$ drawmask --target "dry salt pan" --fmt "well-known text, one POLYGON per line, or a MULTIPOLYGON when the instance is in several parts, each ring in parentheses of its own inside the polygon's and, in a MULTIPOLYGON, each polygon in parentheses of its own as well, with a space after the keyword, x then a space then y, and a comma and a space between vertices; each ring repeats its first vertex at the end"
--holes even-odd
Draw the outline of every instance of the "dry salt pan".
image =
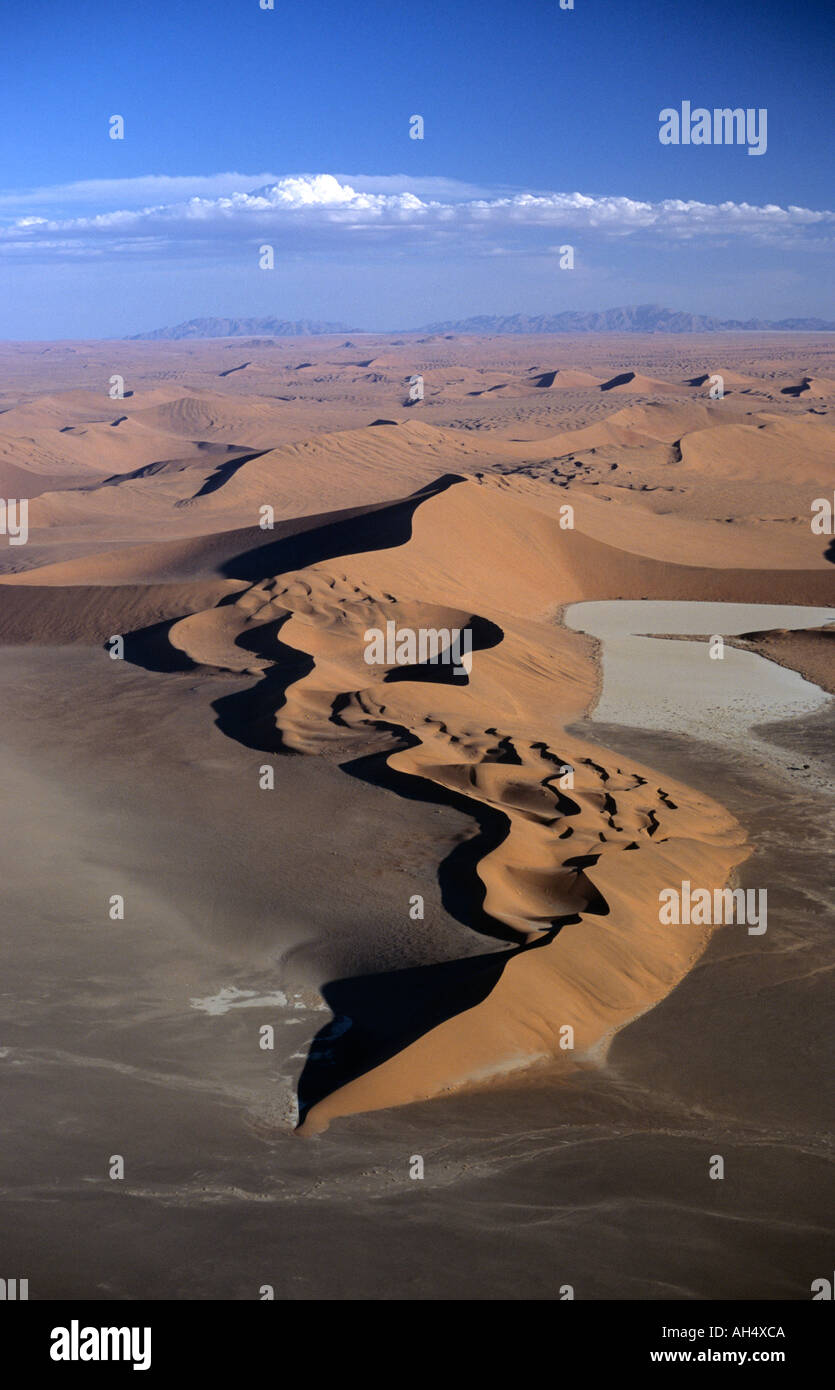
POLYGON ((751 751, 753 745, 769 763, 778 760, 773 748, 753 735, 756 726, 812 714, 831 702, 832 697, 794 671, 718 640, 755 631, 812 628, 835 623, 835 609, 782 605, 619 600, 577 603, 567 608, 564 620, 568 627, 600 639, 603 687, 592 717, 596 722, 662 730, 751 751), (668 634, 707 639, 703 641, 678 640, 668 634))

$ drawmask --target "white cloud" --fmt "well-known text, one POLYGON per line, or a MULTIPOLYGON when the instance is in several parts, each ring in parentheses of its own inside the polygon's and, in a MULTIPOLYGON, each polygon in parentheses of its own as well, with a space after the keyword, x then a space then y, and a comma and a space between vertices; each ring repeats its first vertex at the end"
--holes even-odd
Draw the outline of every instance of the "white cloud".
MULTIPOLYGON (((101 209, 118 208, 142 208, 151 204, 168 203, 193 197, 214 198, 239 192, 249 192, 280 183, 282 176, 271 172, 248 174, 237 172, 222 172, 209 175, 150 175, 122 178, 86 180, 14 190, 0 190, 0 217, 11 217, 34 208, 52 208, 56 214, 74 207, 91 206, 101 209)), ((416 177, 404 174, 378 176, 337 174, 337 181, 349 184, 359 192, 395 193, 408 191, 458 201, 463 199, 487 196, 491 190, 453 179, 438 177, 416 177)))
POLYGON ((160 255, 229 254, 230 243, 263 238, 290 253, 355 242, 357 233, 373 233, 389 242, 454 241, 489 252, 527 236, 552 238, 556 230, 608 237, 647 235, 677 241, 700 237, 737 237, 783 245, 831 235, 835 215, 831 211, 729 202, 714 204, 672 198, 653 203, 623 196, 557 192, 522 192, 475 196, 469 186, 442 179, 407 180, 405 175, 346 178, 329 174, 272 176, 254 188, 244 175, 224 174, 195 179, 159 177, 122 181, 99 181, 63 186, 67 204, 88 203, 100 210, 82 216, 34 215, 30 208, 58 203, 61 189, 35 190, 24 214, 17 194, 21 214, 0 228, 0 251, 28 249, 32 255, 90 254, 95 255, 160 255), (140 194, 169 195, 139 206, 111 206, 123 192, 122 203, 135 203, 140 194))

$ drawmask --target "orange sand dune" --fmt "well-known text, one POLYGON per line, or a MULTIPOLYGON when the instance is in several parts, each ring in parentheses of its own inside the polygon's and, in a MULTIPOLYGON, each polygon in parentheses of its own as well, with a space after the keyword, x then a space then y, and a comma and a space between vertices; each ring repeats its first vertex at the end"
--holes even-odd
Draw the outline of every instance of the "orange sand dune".
POLYGON ((238 590, 239 581, 214 579, 197 583, 170 584, 57 586, 42 588, 32 585, 4 589, 0 606, 0 642, 11 644, 62 646, 74 643, 101 645, 114 635, 121 636, 181 616, 238 590))
POLYGON ((649 377, 639 372, 628 370, 619 373, 600 385, 600 391, 620 393, 647 395, 651 396, 661 393, 676 393, 681 389, 674 383, 649 377))
POLYGON ((43 587, 107 584, 163 583, 175 580, 222 577, 229 562, 303 533, 361 517, 372 519, 376 510, 383 510, 395 503, 316 514, 277 522, 271 531, 253 526, 207 533, 183 539, 161 541, 149 544, 114 544, 111 549, 92 552, 79 558, 43 565, 33 570, 0 576, 0 584, 43 587))
POLYGON ((725 428, 693 431, 681 439, 682 465, 708 476, 718 473, 751 482, 758 483, 789 478, 794 483, 821 481, 835 473, 835 431, 826 417, 808 417, 793 419, 762 414, 749 424, 729 424, 725 428))
MULTIPOLYGON (((390 767, 487 806, 507 818, 508 834, 478 865, 485 918, 510 930, 524 949, 511 956, 487 1000, 430 1031, 393 1058, 318 1102, 304 1128, 320 1129, 335 1115, 417 1100, 546 1056, 574 1066, 579 1056, 559 1049, 560 1027, 572 1024, 580 1057, 603 1045, 614 1030, 668 992, 704 946, 708 934, 672 935, 657 923, 658 889, 694 871, 704 883, 719 886, 744 853, 742 834, 725 811, 681 787, 658 789, 648 768, 623 764, 563 731, 593 701, 596 684, 588 643, 552 621, 555 602, 614 593, 703 594, 705 575, 620 553, 568 531, 494 490, 467 481, 431 496, 416 509, 411 539, 394 549, 350 555, 257 582, 239 593, 234 601, 174 623, 169 641, 193 661, 258 675, 274 667, 276 623, 280 642, 314 658, 311 671, 288 686, 273 721, 285 747, 312 755, 365 730, 387 728, 408 743, 387 758, 390 767), (385 670, 364 664, 363 633, 392 619, 400 625, 451 626, 477 622, 480 615, 501 630, 500 640, 475 654, 467 683, 387 682, 385 670), (463 522, 478 526, 483 545, 463 555, 460 540, 463 522), (559 771, 569 765, 576 771, 570 791, 559 787, 559 771), (491 559, 500 552, 508 563, 499 571, 491 559)), ((737 571, 712 576, 727 598, 761 590, 764 577, 737 571)))
POLYGON ((539 388, 550 389, 590 389, 599 387, 603 384, 600 378, 589 372, 570 367, 557 369, 543 373, 529 383, 539 388))
POLYGON ((711 378, 717 376, 721 377, 724 391, 729 387, 737 389, 747 389, 761 384, 751 377, 729 369, 721 365, 717 365, 708 372, 703 373, 689 380, 686 384, 692 386, 704 387, 706 392, 710 386, 711 378))
MULTIPOLYGON (((542 1062, 562 1071, 601 1061, 615 1032, 671 992, 704 949, 710 929, 675 932, 657 922, 658 889, 685 878, 718 887, 749 851, 742 830, 723 807, 639 762, 566 732, 594 705, 600 680, 594 643, 560 624, 563 605, 591 598, 656 598, 828 605, 834 592, 827 538, 811 533, 808 504, 835 484, 833 429, 827 406, 833 354, 816 340, 802 340, 775 361, 773 344, 732 352, 725 340, 714 344, 731 399, 708 399, 704 341, 652 342, 456 340, 440 336, 426 341, 121 344, 0 355, 11 366, 0 409, 0 486, 30 501, 30 544, 0 556, 0 641, 100 645, 116 632, 126 636, 128 659, 162 672, 197 666, 252 681, 246 728, 220 727, 250 745, 342 762, 372 761, 396 815, 395 790, 407 785, 472 815, 486 829, 471 873, 469 927, 511 945, 477 1002, 451 999, 441 1022, 313 1101, 303 1129, 321 1130, 336 1116, 424 1099, 542 1062), (365 633, 389 623, 414 628, 471 628, 476 642, 468 678, 437 679, 365 662, 365 633), (122 369, 132 394, 117 402, 106 398, 107 377, 122 369), (426 398, 407 407, 406 381, 424 374, 426 398), (274 530, 258 525, 265 506, 274 510, 274 530)), ((831 640, 820 634, 754 635, 753 646, 824 677, 831 640)))
POLYGON ((248 398, 242 401, 215 393, 202 392, 198 395, 182 395, 166 402, 137 408, 134 418, 139 424, 188 439, 233 441, 243 448, 260 446, 269 435, 265 435, 275 424, 280 411, 280 403, 248 398))
POLYGON ((798 397, 806 396, 814 398, 825 398, 835 394, 835 380, 809 376, 803 376, 799 380, 786 384, 780 388, 780 395, 798 397))
POLYGON ((743 421, 745 416, 738 407, 728 408, 724 403, 712 402, 705 397, 703 401, 690 400, 686 402, 637 404, 624 407, 608 418, 608 425, 633 431, 642 436, 670 443, 695 430, 743 421))

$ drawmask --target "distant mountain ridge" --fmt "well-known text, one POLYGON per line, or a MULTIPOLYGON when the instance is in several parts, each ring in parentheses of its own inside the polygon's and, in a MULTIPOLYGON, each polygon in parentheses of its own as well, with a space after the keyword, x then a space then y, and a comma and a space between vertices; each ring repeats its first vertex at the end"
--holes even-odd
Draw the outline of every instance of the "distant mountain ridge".
POLYGON ((266 336, 284 337, 297 336, 303 337, 330 334, 340 334, 355 331, 343 324, 308 320, 288 321, 275 318, 223 318, 208 317, 194 319, 172 326, 132 335, 129 340, 179 340, 195 338, 266 336))
POLYGON ((714 317, 667 309, 656 305, 624 306, 602 311, 566 311, 551 315, 485 315, 428 325, 423 331, 429 333, 451 332, 465 334, 532 334, 621 332, 648 333, 706 333, 728 331, 835 331, 835 322, 814 318, 793 318, 776 321, 758 319, 742 320, 721 320, 714 317))
MULTIPOLYGON (((484 315, 433 323, 417 329, 378 330, 382 332, 418 332, 426 334, 505 335, 578 333, 708 333, 736 331, 834 332, 835 322, 814 318, 795 317, 774 321, 759 319, 723 320, 710 316, 671 310, 657 305, 623 306, 601 311, 564 311, 555 314, 531 315, 484 315)), ((308 320, 290 321, 274 318, 223 318, 205 317, 135 335, 129 340, 174 340, 229 337, 300 337, 367 332, 343 324, 308 320)))

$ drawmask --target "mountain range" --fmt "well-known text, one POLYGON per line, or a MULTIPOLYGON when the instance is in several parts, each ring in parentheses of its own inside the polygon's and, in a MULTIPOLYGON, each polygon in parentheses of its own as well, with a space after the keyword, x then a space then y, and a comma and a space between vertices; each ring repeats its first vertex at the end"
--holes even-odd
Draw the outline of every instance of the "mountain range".
MULTIPOLYGON (((760 319, 719 319, 711 316, 672 310, 655 305, 623 306, 601 311, 569 311, 540 315, 484 315, 432 323, 418 329, 391 331, 433 334, 498 335, 581 333, 708 333, 735 331, 835 332, 835 322, 811 317, 795 317, 775 321, 760 319)), ((253 336, 282 337, 353 333, 364 331, 338 323, 305 320, 289 321, 273 318, 207 318, 195 319, 173 326, 133 335, 135 340, 170 340, 253 336)))
POLYGON ((671 310, 654 304, 620 307, 602 311, 566 311, 550 315, 480 316, 428 325, 423 331, 438 333, 444 332, 490 334, 631 332, 638 333, 703 333, 735 331, 835 331, 835 322, 814 318, 797 317, 774 321, 759 319, 739 320, 735 319, 723 320, 711 316, 671 310))
POLYGON ((206 317, 190 320, 171 327, 165 327, 131 336, 130 340, 177 340, 197 338, 242 337, 250 336, 301 337, 344 333, 351 331, 344 324, 306 320, 288 321, 270 317, 260 318, 230 318, 206 317))

